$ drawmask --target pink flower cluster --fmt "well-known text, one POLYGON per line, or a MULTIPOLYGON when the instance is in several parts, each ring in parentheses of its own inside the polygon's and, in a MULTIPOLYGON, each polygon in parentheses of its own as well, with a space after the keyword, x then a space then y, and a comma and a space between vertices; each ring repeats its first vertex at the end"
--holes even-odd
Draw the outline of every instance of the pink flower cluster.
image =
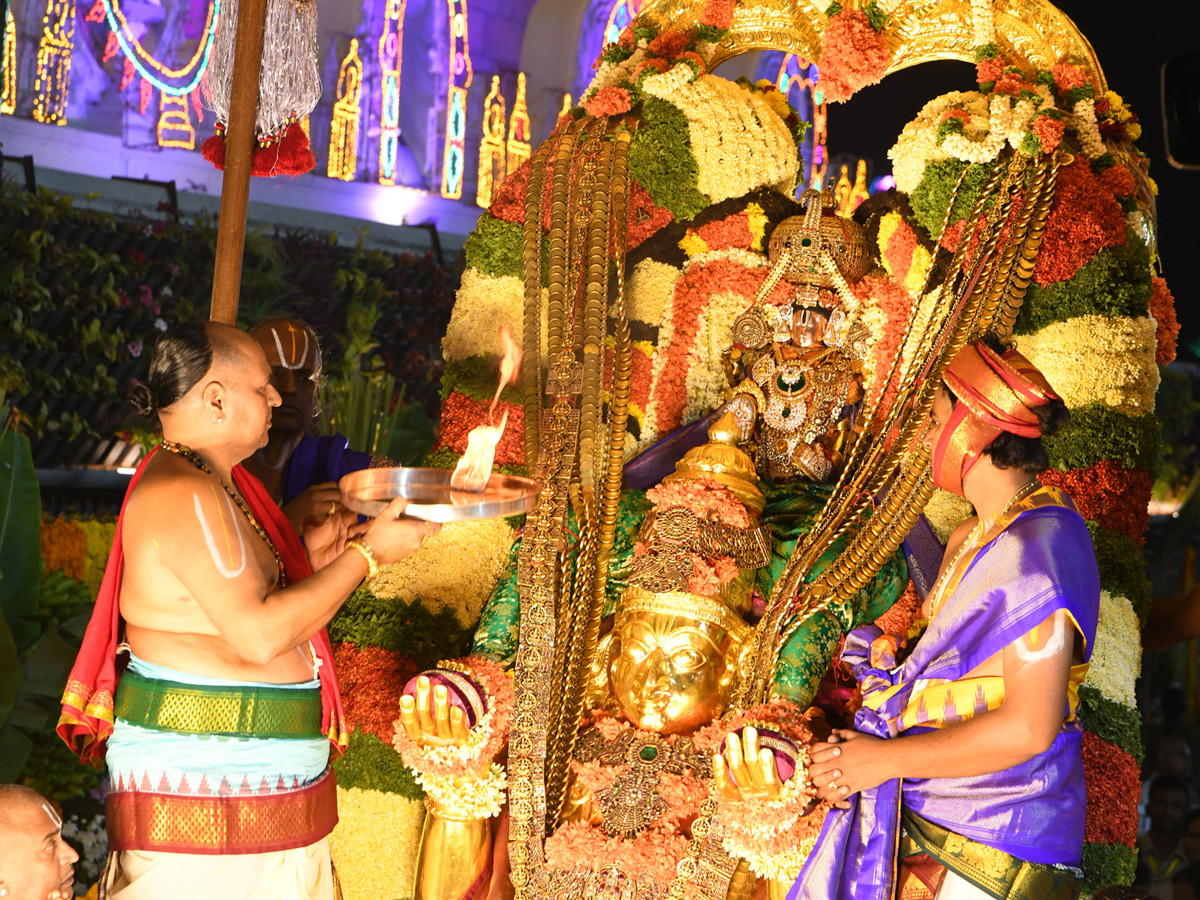
POLYGON ((749 519, 745 508, 728 488, 711 478, 701 478, 694 480, 682 480, 662 484, 647 491, 646 496, 659 508, 683 507, 700 519, 713 518, 724 524, 738 528, 749 527, 749 519))

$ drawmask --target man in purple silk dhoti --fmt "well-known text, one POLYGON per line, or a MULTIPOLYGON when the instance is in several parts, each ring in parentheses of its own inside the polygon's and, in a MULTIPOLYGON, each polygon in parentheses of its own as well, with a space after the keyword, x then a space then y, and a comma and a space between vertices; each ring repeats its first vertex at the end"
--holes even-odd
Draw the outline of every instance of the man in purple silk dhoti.
POLYGON ((968 346, 948 365, 924 444, 931 454, 935 484, 970 499, 978 513, 951 535, 938 581, 926 599, 927 630, 913 646, 873 625, 850 633, 842 656, 860 682, 863 703, 850 730, 837 730, 828 743, 815 745, 811 773, 822 797, 836 804, 788 900, 1016 898, 1065 900, 1079 896, 1085 800, 1077 690, 1087 670, 1098 618, 1099 580, 1088 529, 1068 496, 1035 478, 1049 463, 1040 439, 1065 424, 1067 408, 1025 357, 990 340, 968 346))

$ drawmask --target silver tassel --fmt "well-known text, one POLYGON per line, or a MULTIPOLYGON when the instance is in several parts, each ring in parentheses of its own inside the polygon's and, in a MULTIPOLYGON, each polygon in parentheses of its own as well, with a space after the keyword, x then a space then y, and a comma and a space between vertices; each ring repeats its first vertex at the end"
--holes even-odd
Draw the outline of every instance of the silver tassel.
MULTIPOLYGON (((318 64, 317 9, 316 0, 268 0, 259 88, 256 134, 261 144, 279 138, 291 123, 309 114, 319 101, 322 91, 318 64)), ((202 81, 202 94, 206 107, 214 112, 219 126, 227 125, 232 86, 238 0, 223 0, 209 64, 202 81)))

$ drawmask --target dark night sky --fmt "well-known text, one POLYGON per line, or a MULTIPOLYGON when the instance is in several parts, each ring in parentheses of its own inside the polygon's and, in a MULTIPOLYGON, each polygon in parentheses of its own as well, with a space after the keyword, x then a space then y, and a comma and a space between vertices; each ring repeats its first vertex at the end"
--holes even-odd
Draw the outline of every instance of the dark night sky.
MULTIPOLYGON (((1058 0, 1057 6, 1071 16, 1094 47, 1111 88, 1131 104, 1144 128, 1138 147, 1150 157, 1150 173, 1158 185, 1159 249, 1163 273, 1174 295, 1181 327, 1179 356, 1197 356, 1200 331, 1200 171, 1176 170, 1167 162, 1161 125, 1160 68, 1173 55, 1200 50, 1200 37, 1194 24, 1199 20, 1196 0, 1145 0, 1139 3, 1118 3, 1113 0, 1058 0)), ((831 104, 829 114, 830 153, 851 154, 886 164, 886 152, 904 126, 928 100, 946 91, 975 89, 973 67, 961 62, 930 63, 890 75, 883 83, 863 90, 847 104, 831 104)))

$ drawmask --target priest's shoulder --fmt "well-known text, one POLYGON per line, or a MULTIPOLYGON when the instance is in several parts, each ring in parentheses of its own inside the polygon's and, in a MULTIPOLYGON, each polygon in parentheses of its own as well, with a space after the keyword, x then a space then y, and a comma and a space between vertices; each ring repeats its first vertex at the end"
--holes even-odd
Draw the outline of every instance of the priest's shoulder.
POLYGON ((174 454, 162 452, 148 461, 140 479, 129 494, 123 513, 126 524, 144 520, 157 522, 177 521, 180 514, 193 509, 195 498, 205 503, 207 495, 222 493, 221 485, 213 476, 198 469, 190 462, 174 454))

